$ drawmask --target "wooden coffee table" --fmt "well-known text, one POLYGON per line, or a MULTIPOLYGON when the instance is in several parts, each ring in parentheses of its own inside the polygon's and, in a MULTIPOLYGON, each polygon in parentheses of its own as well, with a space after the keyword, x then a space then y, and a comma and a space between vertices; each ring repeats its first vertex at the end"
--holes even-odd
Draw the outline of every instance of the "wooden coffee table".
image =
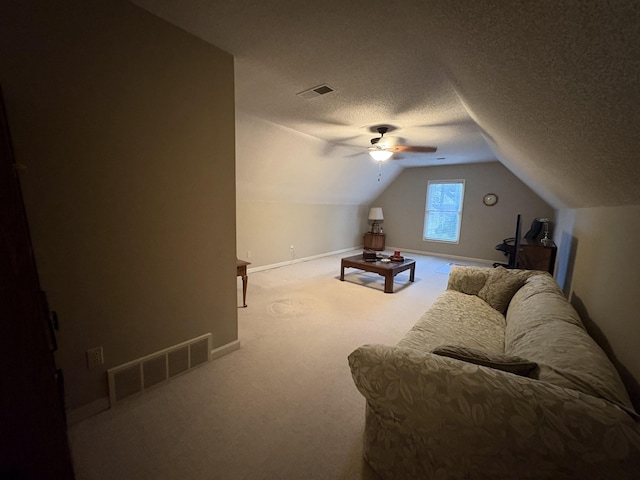
POLYGON ((345 268, 354 268, 379 274, 385 278, 384 293, 393 293, 393 281, 395 276, 399 273, 406 270, 410 270, 410 281, 414 283, 415 273, 415 260, 406 258, 401 262, 382 262, 378 260, 374 262, 368 262, 364 260, 362 254, 341 258, 341 267, 340 280, 344 282, 344 272, 345 268))

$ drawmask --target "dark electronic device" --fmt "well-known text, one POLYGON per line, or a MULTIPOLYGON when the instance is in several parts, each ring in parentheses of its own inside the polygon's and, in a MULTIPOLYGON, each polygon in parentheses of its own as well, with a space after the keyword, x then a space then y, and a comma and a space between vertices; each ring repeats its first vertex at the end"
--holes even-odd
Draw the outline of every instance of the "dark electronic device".
MULTIPOLYGON (((521 215, 518 213, 516 223, 516 229, 514 237, 504 239, 501 244, 496 245, 496 250, 502 251, 509 259, 507 264, 504 264, 497 262, 492 265, 495 267, 501 266, 512 269, 517 268, 517 253, 520 247, 521 225, 521 215)), ((532 231, 530 230, 527 235, 532 231)))

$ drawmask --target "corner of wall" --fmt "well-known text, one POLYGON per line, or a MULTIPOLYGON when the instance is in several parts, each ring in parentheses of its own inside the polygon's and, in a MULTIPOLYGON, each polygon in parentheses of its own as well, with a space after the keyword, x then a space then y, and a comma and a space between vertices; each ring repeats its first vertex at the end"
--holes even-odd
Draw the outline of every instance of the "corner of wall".
POLYGON ((571 209, 562 209, 556 211, 556 219, 555 232, 553 233, 554 241, 558 248, 556 260, 555 276, 566 297, 569 298, 571 293, 571 285, 577 249, 577 239, 573 234, 575 219, 575 210, 571 209))

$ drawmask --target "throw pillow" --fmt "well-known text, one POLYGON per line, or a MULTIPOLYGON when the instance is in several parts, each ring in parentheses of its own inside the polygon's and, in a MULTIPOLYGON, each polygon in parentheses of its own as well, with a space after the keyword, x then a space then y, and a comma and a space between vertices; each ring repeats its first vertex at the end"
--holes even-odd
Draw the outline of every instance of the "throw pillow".
POLYGON ((471 363, 504 371, 522 376, 532 376, 536 371, 538 367, 537 363, 533 362, 518 356, 503 354, 489 353, 474 349, 455 345, 444 345, 434 349, 431 353, 471 363))
POLYGON ((478 293, 478 297, 485 301, 496 310, 503 314, 505 313, 513 295, 523 286, 526 280, 521 276, 511 272, 503 267, 497 267, 490 272, 485 284, 478 293))

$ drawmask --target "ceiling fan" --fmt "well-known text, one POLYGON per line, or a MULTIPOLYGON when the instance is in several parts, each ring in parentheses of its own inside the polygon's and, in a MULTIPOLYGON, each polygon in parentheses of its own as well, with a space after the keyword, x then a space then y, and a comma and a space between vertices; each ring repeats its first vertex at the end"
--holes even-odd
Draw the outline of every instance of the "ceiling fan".
POLYGON ((399 152, 416 153, 432 153, 437 151, 437 147, 425 146, 417 146, 395 145, 383 136, 389 131, 389 127, 384 126, 380 126, 375 129, 380 135, 380 137, 371 138, 371 147, 369 147, 369 154, 376 160, 380 162, 387 160, 395 153, 399 152))

